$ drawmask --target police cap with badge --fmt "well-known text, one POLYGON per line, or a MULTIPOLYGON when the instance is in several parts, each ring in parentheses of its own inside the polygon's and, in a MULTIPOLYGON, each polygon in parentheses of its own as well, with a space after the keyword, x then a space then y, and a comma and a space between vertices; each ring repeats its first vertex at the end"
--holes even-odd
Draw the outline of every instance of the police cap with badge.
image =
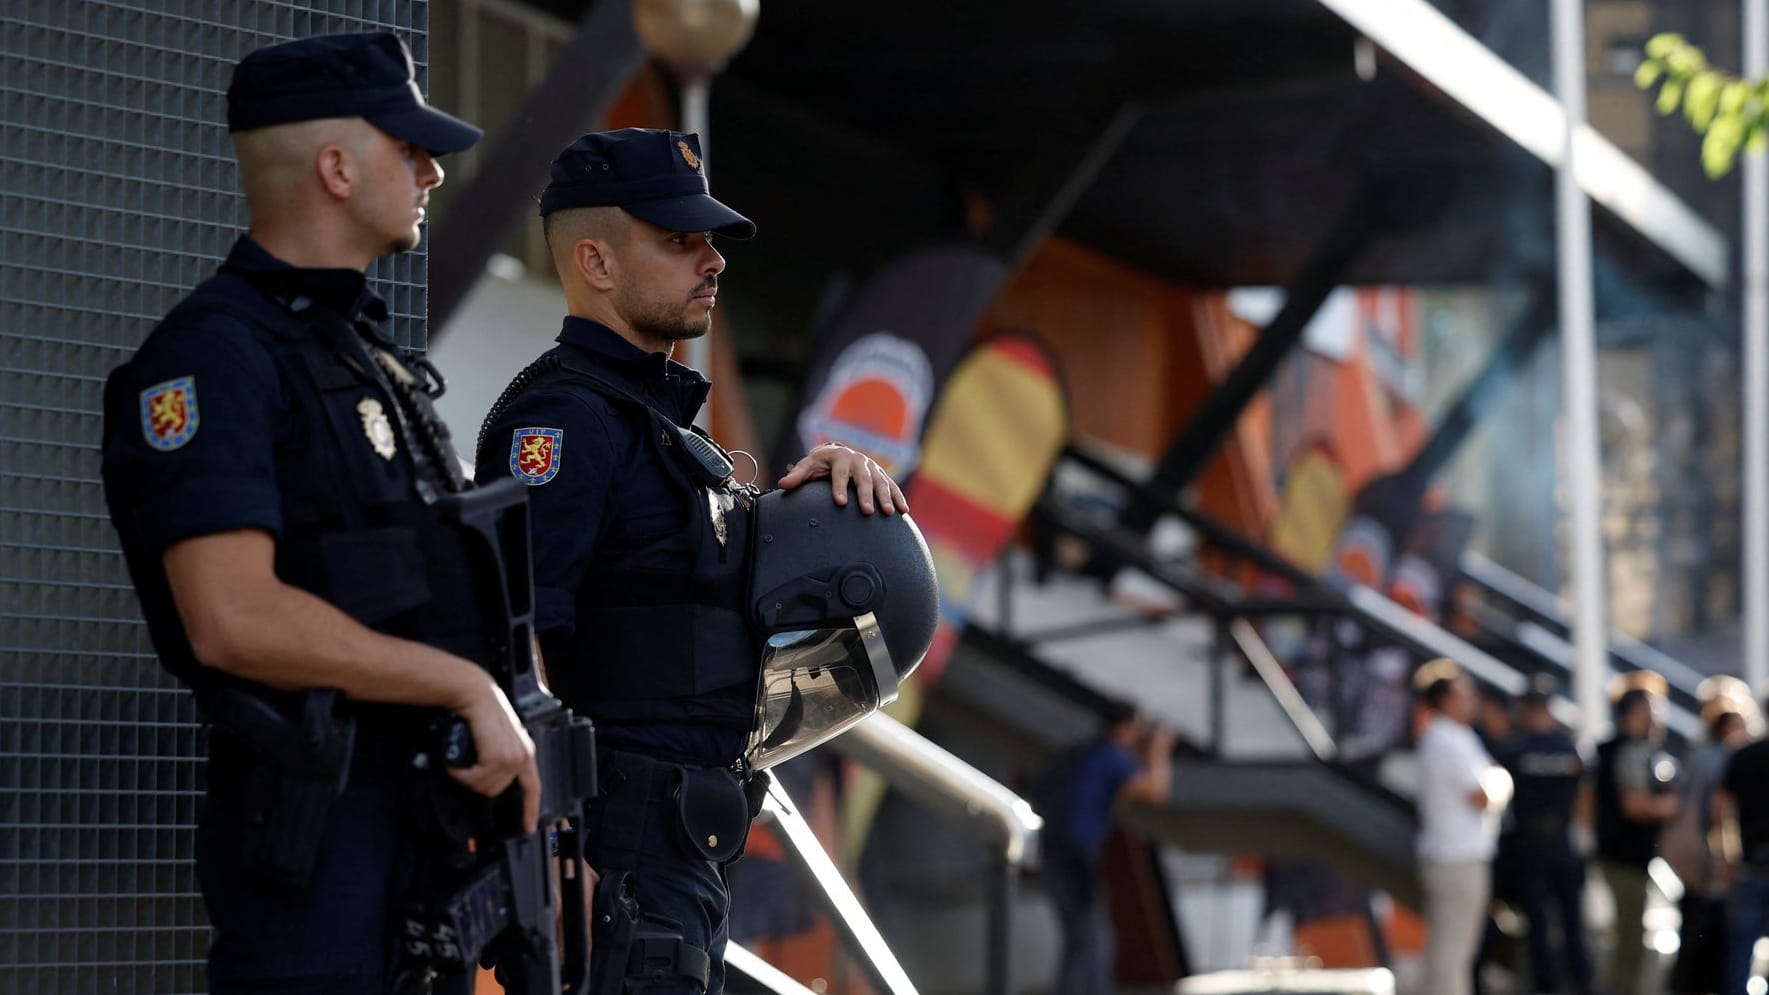
POLYGON ((417 83, 413 59, 404 42, 392 33, 381 32, 314 37, 258 49, 239 61, 227 92, 227 124, 232 133, 315 119, 361 117, 390 136, 437 155, 464 151, 484 135, 480 129, 428 105, 417 83))
POLYGON ((749 239, 757 229, 749 219, 710 196, 697 135, 659 129, 631 128, 586 134, 562 150, 551 165, 549 183, 540 197, 540 216, 567 209, 616 205, 635 217, 668 231, 685 232, 710 231, 730 238, 749 239))

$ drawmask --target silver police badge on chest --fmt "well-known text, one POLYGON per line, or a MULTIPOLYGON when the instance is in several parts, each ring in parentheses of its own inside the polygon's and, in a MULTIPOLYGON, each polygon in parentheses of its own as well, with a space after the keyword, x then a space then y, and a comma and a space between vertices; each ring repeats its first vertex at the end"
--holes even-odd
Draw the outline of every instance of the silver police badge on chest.
POLYGON ((365 435, 376 453, 386 460, 392 460, 396 454, 396 445, 395 434, 381 402, 372 398, 363 398, 355 407, 361 418, 365 435))

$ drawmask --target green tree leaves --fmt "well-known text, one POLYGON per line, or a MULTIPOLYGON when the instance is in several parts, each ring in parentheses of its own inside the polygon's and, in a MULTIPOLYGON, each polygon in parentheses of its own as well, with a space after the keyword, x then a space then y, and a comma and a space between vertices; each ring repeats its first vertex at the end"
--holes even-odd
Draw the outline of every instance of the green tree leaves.
POLYGON ((1645 58, 1633 74, 1636 85, 1644 91, 1657 86, 1656 110, 1662 115, 1674 113, 1680 106, 1691 127, 1703 137, 1701 154, 1704 171, 1715 180, 1731 171, 1741 150, 1760 151, 1765 145, 1765 120, 1769 105, 1769 80, 1748 80, 1708 65, 1705 54, 1678 34, 1666 33, 1653 36, 1645 45, 1645 58))

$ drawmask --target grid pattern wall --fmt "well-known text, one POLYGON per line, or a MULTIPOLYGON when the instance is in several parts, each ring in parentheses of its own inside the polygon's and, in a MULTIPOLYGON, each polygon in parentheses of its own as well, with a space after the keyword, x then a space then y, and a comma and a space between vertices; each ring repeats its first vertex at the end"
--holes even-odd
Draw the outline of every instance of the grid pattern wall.
MULTIPOLYGON (((259 45, 315 34, 388 28, 407 38, 421 67, 427 60, 428 5, 418 0, 0 0, 0 991, 8 993, 201 992, 208 930, 190 859, 204 748, 191 705, 155 661, 104 507, 98 455, 103 380, 183 292, 210 274, 245 222, 224 116, 224 92, 234 61, 259 45)), ((393 309, 402 343, 422 347, 427 268, 421 252, 378 263, 371 275, 393 309)))

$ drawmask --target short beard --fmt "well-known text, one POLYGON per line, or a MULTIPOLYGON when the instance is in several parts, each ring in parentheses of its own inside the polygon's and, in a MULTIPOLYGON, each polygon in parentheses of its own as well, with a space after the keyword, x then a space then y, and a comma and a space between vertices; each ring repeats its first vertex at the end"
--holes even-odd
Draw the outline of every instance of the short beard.
POLYGON ((653 325, 642 325, 641 328, 660 339, 672 342, 690 340, 705 336, 711 331, 711 319, 710 314, 704 323, 697 324, 685 319, 661 326, 653 325))
POLYGON ((655 341, 674 342, 689 340, 701 337, 709 333, 712 325, 712 316, 710 310, 703 320, 690 319, 683 314, 680 305, 674 307, 662 302, 639 302, 628 298, 626 311, 632 327, 639 334, 655 341))

